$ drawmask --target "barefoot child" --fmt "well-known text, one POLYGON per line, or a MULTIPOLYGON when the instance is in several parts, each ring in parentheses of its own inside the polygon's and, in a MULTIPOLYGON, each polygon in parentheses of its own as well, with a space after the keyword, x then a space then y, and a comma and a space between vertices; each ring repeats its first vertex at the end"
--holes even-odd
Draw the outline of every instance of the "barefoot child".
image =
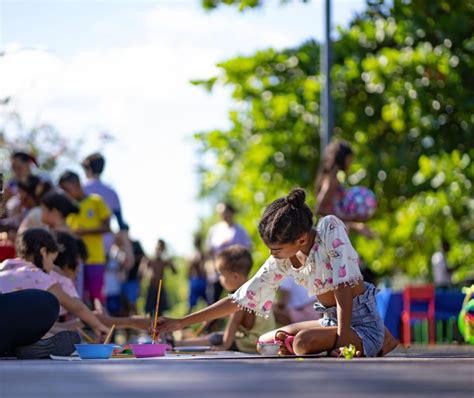
POLYGON ((244 308, 264 317, 269 315, 280 282, 287 276, 294 278, 296 282, 306 287, 310 293, 317 296, 316 309, 324 311, 323 319, 289 325, 278 331, 269 332, 260 337, 261 341, 284 340, 290 352, 300 355, 328 352, 335 356, 342 355, 342 348, 352 343, 358 351, 366 356, 375 356, 383 349, 385 328, 378 313, 375 302, 376 287, 364 282, 358 266, 359 258, 351 244, 344 225, 336 216, 327 216, 319 220, 317 226, 313 228, 312 212, 305 202, 305 192, 301 189, 293 189, 287 197, 278 199, 267 207, 259 224, 259 232, 271 255, 259 270, 256 275, 230 296, 200 311, 180 319, 160 319, 158 331, 167 331, 179 329, 196 322, 222 317, 244 308))
POLYGON ((143 275, 147 275, 150 281, 145 307, 145 312, 148 314, 154 314, 156 302, 158 284, 160 280, 163 280, 163 286, 160 295, 159 308, 158 310, 160 314, 169 309, 168 300, 166 290, 166 284, 164 280, 165 275, 165 271, 168 267, 174 275, 177 273, 174 263, 167 250, 167 245, 163 239, 158 239, 155 251, 155 258, 151 260, 144 257, 142 261, 140 273, 143 275))
MULTIPOLYGON (((267 318, 258 317, 252 312, 241 310, 233 313, 230 317, 224 332, 216 332, 202 338, 183 341, 176 344, 179 345, 212 345, 217 350, 231 350, 250 353, 256 353, 256 344, 260 335, 274 328, 276 324, 272 312, 269 312, 267 318)), ((252 266, 252 260, 250 252, 243 245, 234 245, 225 249, 216 256, 216 268, 219 275, 219 280, 224 289, 232 293, 234 292, 247 282, 249 273, 252 266)))

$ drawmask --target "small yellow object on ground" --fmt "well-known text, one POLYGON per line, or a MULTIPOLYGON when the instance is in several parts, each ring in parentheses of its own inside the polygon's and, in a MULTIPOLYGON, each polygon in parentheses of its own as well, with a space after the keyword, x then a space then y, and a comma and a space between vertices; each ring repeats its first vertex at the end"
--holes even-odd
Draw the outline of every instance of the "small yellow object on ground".
POLYGON ((356 353, 356 349, 354 345, 350 344, 349 346, 343 347, 342 352, 345 359, 348 360, 353 359, 356 353))

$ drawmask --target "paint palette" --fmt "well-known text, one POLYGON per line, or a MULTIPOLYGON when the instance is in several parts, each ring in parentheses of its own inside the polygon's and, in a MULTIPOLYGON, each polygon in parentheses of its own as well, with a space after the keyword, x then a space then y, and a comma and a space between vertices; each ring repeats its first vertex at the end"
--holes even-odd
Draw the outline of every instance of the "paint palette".
POLYGON ((273 343, 269 343, 259 342, 257 347, 257 351, 262 355, 267 356, 277 356, 280 349, 281 344, 278 342, 273 343))
POLYGON ((115 348, 121 348, 115 344, 75 344, 75 347, 81 359, 110 359, 115 348))
POLYGON ((136 358, 142 358, 155 357, 164 356, 166 352, 170 350, 171 346, 167 344, 155 343, 157 344, 131 344, 130 346, 136 358))

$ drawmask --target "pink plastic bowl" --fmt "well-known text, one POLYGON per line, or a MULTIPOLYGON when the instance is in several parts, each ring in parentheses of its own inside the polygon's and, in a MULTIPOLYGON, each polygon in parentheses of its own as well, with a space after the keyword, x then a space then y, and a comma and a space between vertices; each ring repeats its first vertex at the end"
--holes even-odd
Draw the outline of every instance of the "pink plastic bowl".
POLYGON ((167 344, 156 343, 158 344, 132 344, 130 345, 134 354, 136 358, 140 358, 155 357, 164 356, 166 351, 172 348, 167 344))

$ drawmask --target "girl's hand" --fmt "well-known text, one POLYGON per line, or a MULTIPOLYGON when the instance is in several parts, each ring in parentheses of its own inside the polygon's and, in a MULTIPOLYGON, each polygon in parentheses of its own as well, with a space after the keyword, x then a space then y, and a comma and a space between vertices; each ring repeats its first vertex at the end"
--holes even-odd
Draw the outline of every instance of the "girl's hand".
POLYGON ((157 334, 157 335, 164 332, 171 332, 177 330, 183 329, 182 320, 180 319, 175 319, 164 317, 159 317, 157 326, 155 330, 153 330, 153 324, 151 327, 151 332, 157 334))
POLYGON ((100 323, 95 327, 93 329, 94 332, 98 338, 99 341, 102 341, 104 336, 106 336, 109 332, 110 331, 108 327, 107 327, 101 323, 100 323))
POLYGON ((141 330, 148 331, 152 329, 152 325, 150 325, 150 320, 148 317, 136 316, 132 316, 130 319, 130 328, 137 330, 141 330))

